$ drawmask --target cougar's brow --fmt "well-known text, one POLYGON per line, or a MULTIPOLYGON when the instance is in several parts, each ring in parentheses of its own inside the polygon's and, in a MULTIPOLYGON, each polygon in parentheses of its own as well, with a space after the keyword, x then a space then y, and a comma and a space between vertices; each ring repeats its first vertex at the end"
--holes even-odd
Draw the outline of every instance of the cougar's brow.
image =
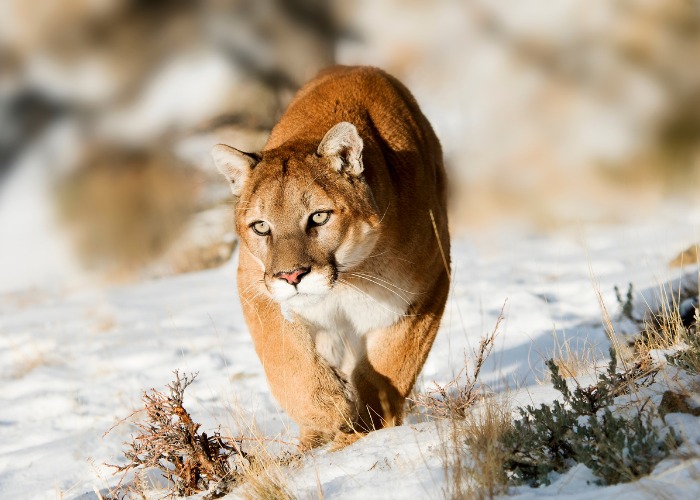
POLYGON ((308 183, 301 197, 301 201, 305 209, 317 208, 311 206, 312 204, 313 192, 308 189, 311 185, 314 185, 320 189, 328 199, 332 200, 335 198, 332 194, 323 180, 321 174, 319 174, 308 183))
POLYGON ((303 206, 306 210, 309 210, 310 206, 310 201, 311 196, 309 192, 304 192, 301 198, 301 202, 303 206))

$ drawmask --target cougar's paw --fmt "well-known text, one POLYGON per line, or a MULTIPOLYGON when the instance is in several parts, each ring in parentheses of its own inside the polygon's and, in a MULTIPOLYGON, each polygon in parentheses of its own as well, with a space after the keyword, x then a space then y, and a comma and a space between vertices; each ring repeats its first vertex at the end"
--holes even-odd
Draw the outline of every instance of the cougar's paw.
POLYGON ((331 451, 336 451, 344 448, 352 444, 365 436, 365 434, 357 432, 338 432, 332 442, 331 451))
POLYGON ((299 440, 300 441, 299 446, 300 451, 308 451, 317 447, 322 446, 332 440, 333 436, 326 432, 308 428, 302 428, 299 440))

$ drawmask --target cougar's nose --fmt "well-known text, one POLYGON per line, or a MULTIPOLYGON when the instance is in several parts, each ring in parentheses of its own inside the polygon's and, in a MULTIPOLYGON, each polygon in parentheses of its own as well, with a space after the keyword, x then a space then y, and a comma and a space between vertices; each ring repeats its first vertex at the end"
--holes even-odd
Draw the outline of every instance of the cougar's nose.
POLYGON ((292 271, 286 272, 279 272, 274 275, 274 277, 285 280, 292 285, 296 285, 300 282, 302 278, 310 272, 310 267, 301 267, 292 271))

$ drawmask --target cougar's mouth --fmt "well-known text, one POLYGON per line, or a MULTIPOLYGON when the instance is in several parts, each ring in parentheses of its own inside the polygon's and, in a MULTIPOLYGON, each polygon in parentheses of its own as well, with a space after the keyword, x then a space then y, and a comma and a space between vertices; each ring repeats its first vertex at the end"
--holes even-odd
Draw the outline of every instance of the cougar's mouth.
POLYGON ((268 288, 273 299, 279 303, 303 301, 307 301, 316 302, 328 294, 332 288, 332 284, 329 282, 328 277, 321 273, 312 271, 302 278, 298 283, 294 284, 287 282, 283 280, 275 279, 269 282, 268 288))

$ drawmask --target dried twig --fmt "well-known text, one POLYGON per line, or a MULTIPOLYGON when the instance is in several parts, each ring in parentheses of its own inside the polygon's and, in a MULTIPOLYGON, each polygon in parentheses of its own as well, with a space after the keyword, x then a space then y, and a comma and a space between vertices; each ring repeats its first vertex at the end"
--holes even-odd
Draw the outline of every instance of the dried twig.
POLYGON ((495 340, 502 322, 507 301, 503 305, 492 332, 481 339, 478 350, 474 352, 474 365, 471 375, 467 374, 468 362, 466 351, 464 355, 464 366, 460 371, 451 381, 444 385, 434 383, 434 388, 426 394, 420 394, 415 400, 416 404, 427 409, 434 415, 441 418, 465 418, 467 411, 479 398, 482 392, 482 387, 479 383, 480 372, 486 360, 489 356, 495 344, 495 340), (465 381, 461 381, 463 373, 465 381))

